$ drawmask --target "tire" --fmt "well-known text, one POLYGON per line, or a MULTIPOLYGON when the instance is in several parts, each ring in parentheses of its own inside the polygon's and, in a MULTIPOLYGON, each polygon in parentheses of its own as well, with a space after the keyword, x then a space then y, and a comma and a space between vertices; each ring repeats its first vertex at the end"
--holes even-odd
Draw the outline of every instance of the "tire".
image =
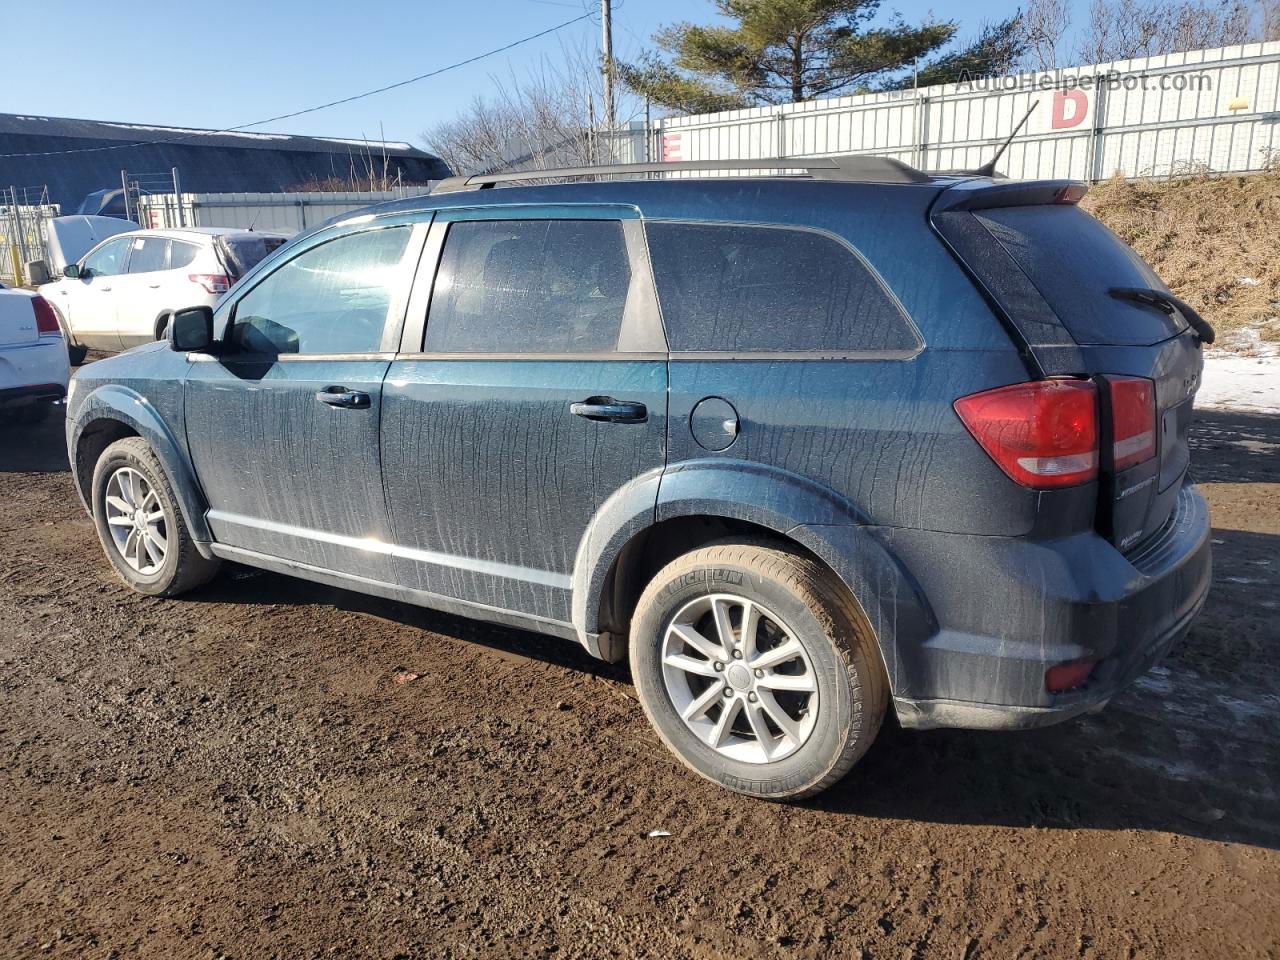
POLYGON ((681 556, 660 570, 642 594, 632 621, 630 652, 633 677, 644 712, 667 747, 694 772, 737 793, 774 800, 799 799, 819 793, 841 779, 869 748, 882 723, 888 700, 888 683, 875 636, 854 598, 830 571, 816 561, 769 541, 719 542, 681 556), (717 639, 717 610, 725 613, 741 659, 726 654, 723 643, 701 652, 684 638, 717 639), (748 609, 757 611, 751 649, 744 648, 741 626, 748 609), (681 713, 693 713, 697 730, 683 719, 681 713), (736 704, 727 727, 721 725, 731 704, 736 704), (751 661, 764 669, 745 667, 751 661))
POLYGON ((95 466, 91 491, 94 522, 105 553, 116 570, 130 587, 145 595, 167 597, 176 596, 210 581, 220 569, 220 561, 200 556, 189 534, 166 474, 151 448, 140 437, 130 437, 114 442, 104 450, 95 466), (112 524, 108 520, 137 513, 135 509, 126 510, 121 507, 141 508, 143 515, 157 518, 149 528, 154 534, 150 545, 137 543, 138 525, 112 524), (133 556, 133 562, 126 558, 126 550, 133 556), (126 537, 123 547, 119 538, 126 537))

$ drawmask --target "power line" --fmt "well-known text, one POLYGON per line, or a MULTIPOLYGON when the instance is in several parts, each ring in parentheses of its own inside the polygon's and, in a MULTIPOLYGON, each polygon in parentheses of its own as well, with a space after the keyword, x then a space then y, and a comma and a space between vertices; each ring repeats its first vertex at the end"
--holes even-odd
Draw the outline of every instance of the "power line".
POLYGON ((588 12, 500 47, 416 76, 371 90, 318 105, 241 125, 174 137, 101 146, 52 151, 0 154, 0 158, 40 157, 105 151, 185 141, 213 134, 233 133, 257 126, 289 119, 353 102, 434 77, 494 56, 561 30, 578 22, 592 18, 595 11, 588 12))

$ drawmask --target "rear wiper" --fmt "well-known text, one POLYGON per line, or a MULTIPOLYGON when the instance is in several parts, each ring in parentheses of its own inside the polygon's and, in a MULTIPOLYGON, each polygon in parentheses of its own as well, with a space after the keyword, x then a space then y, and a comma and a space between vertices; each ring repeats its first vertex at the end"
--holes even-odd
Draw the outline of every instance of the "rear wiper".
POLYGON ((1200 340, 1206 344, 1212 344, 1217 336, 1214 329, 1193 307, 1170 293, 1150 288, 1117 288, 1108 289, 1108 294, 1113 298, 1135 302, 1153 306, 1167 314, 1178 313, 1196 333, 1200 340))

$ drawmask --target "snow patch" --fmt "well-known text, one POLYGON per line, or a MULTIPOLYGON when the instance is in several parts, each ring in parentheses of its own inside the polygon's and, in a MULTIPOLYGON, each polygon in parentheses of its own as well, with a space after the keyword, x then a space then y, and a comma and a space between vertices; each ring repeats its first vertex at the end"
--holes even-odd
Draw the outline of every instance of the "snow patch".
POLYGON ((413 150, 412 145, 406 142, 350 139, 327 137, 314 137, 313 139, 346 145, 351 145, 367 147, 374 149, 413 150))
POLYGON ((282 135, 259 133, 235 132, 228 132, 205 129, 180 128, 106 122, 102 124, 120 129, 188 135, 223 136, 237 137, 258 140, 289 140, 293 138, 289 135, 282 135))
POLYGON ((1195 404, 1197 408, 1280 414, 1280 350, 1267 350, 1262 356, 1242 356, 1215 350, 1206 351, 1202 383, 1196 395, 1195 404))

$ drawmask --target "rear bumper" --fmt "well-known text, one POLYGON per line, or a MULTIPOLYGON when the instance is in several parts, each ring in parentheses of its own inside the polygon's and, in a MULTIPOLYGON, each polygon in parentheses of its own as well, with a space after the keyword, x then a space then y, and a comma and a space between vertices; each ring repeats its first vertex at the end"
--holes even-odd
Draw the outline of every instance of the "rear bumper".
POLYGON ((895 705, 903 727, 952 727, 1012 729, 1049 725, 1103 707, 1119 692, 1160 661, 1185 634, 1206 600, 1211 578, 1210 528, 1207 504, 1190 483, 1179 490, 1175 512, 1162 532, 1135 554, 1123 556, 1102 538, 1090 534, 1049 542, 914 533, 891 537, 891 548, 916 577, 937 618, 938 630, 914 651, 898 650, 909 661, 895 692, 895 705), (1051 666, 1087 656, 1099 662, 1083 688, 1054 695, 1045 689, 1044 674, 1051 666))
POLYGON ((33 399, 60 399, 65 396, 69 375, 69 359, 65 342, 61 336, 46 335, 33 342, 19 345, 10 345, 0 348, 0 403, 27 402, 33 399))

